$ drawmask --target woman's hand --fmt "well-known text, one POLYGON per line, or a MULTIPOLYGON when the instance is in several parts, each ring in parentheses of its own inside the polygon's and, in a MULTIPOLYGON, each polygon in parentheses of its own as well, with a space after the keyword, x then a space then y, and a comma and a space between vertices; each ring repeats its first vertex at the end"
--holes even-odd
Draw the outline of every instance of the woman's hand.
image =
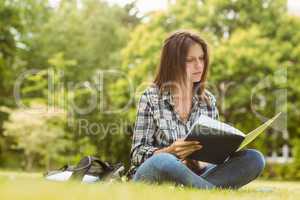
POLYGON ((199 144, 201 143, 197 141, 184 141, 184 139, 178 139, 168 147, 165 148, 160 150, 155 151, 155 153, 164 152, 170 153, 176 155, 178 158, 183 159, 184 159, 195 151, 201 149, 202 147, 203 146, 199 144))
POLYGON ((207 163, 195 160, 189 159, 185 159, 183 160, 182 161, 183 165, 184 164, 195 173, 199 175, 202 173, 203 167, 204 169, 207 165, 207 163))

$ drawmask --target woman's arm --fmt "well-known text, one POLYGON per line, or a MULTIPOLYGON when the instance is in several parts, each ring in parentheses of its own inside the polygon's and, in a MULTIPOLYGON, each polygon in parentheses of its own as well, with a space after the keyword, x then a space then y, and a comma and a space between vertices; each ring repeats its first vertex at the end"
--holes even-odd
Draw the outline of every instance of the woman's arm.
POLYGON ((146 94, 143 94, 140 99, 137 114, 133 136, 133 140, 131 152, 131 160, 132 164, 137 166, 141 164, 155 153, 155 154, 164 152, 173 154, 181 159, 185 158, 193 152, 203 147, 196 141, 184 141, 183 139, 179 139, 173 143, 169 146, 164 148, 159 148, 154 146, 154 135, 157 130, 157 128, 154 122, 153 113, 153 109, 146 94))
POLYGON ((169 146, 155 151, 154 154, 161 153, 169 153, 173 154, 177 157, 182 160, 184 159, 195 151, 200 149, 203 147, 201 146, 199 141, 184 141, 184 139, 178 139, 169 146))
POLYGON ((150 103, 146 93, 144 93, 141 97, 139 102, 137 114, 135 124, 133 135, 133 140, 132 144, 131 153, 130 155, 132 164, 136 165, 140 165, 142 163, 148 158, 152 156, 155 150, 158 150, 158 148, 153 146, 154 140, 154 136, 156 129, 156 127, 154 123, 153 114, 153 109, 150 103))

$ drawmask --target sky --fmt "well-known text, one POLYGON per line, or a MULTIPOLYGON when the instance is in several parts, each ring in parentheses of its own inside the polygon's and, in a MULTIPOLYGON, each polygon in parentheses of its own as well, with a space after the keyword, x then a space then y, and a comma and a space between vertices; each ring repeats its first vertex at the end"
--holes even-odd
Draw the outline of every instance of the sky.
MULTIPOLYGON (((144 14, 151 11, 158 10, 166 9, 167 7, 168 0, 138 0, 137 3, 137 7, 142 15, 143 14, 144 14)), ((295 14, 300 16, 300 0, 288 0, 287 6, 288 6, 289 11, 291 14, 295 14)), ((127 3, 132 2, 132 0, 105 0, 108 2, 112 4, 115 4, 124 5, 127 3)), ((51 5, 55 6, 61 0, 50 0, 51 5)))
MULTIPOLYGON (((146 13, 150 11, 156 10, 165 9, 167 8, 167 4, 168 0, 138 0, 138 2, 137 6, 141 13, 146 13)), ((289 12, 293 14, 298 14, 300 17, 300 0, 288 0, 288 2, 287 4, 289 12)), ((122 5, 127 4, 125 3, 130 2, 133 0, 106 0, 111 3, 116 3, 122 5)))
MULTIPOLYGON (((137 7, 142 14, 144 14, 150 11, 166 9, 167 7, 168 0, 138 0, 137 5, 137 7)), ((116 3, 122 5, 123 5, 129 2, 132 2, 132 0, 106 0, 110 3, 116 3)))
MULTIPOLYGON (((151 2, 150 4, 150 0, 138 0, 137 4, 137 8, 138 8, 141 14, 144 14, 151 11, 157 10, 166 9, 167 7, 168 0, 151 0, 151 2)), ((107 1, 108 3, 115 4, 124 5, 133 1, 134 0, 104 0, 107 1)), ((61 0, 50 0, 50 4, 54 7, 56 7, 60 1, 61 0)))
POLYGON ((288 0, 288 7, 289 11, 291 14, 295 14, 299 16, 300 16, 300 0, 288 0))

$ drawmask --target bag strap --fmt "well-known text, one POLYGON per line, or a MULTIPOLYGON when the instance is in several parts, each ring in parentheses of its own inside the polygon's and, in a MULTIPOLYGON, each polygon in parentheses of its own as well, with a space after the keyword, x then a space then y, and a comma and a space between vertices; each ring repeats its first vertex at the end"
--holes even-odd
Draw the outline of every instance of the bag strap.
POLYGON ((98 163, 101 167, 103 172, 102 174, 99 174, 99 176, 104 175, 112 171, 113 169, 109 164, 104 162, 97 158, 92 156, 88 156, 81 159, 81 160, 77 166, 72 170, 73 172, 71 179, 76 180, 81 180, 85 174, 87 174, 88 171, 92 165, 93 161, 94 162, 98 163), (81 166, 80 166, 82 162, 86 162, 86 158, 87 159, 87 163, 85 165, 81 166))
POLYGON ((95 157, 89 156, 87 156, 88 160, 88 163, 86 165, 79 167, 76 166, 73 170, 74 171, 79 171, 87 168, 91 166, 92 162, 94 161, 100 164, 103 169, 110 169, 110 166, 105 163, 99 159, 95 157))

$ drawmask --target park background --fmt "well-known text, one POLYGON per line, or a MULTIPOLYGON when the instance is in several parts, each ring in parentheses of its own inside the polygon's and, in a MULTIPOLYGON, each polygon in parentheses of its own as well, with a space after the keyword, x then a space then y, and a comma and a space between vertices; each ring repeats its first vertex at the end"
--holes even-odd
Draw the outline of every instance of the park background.
MULTIPOLYGON (((120 3, 113 1, 87 0, 63 0, 59 1, 35 0, 0 0, 0 168, 4 170, 38 172, 55 169, 67 163, 74 164, 86 155, 94 155, 112 163, 123 162, 128 168, 132 134, 136 113, 136 106, 143 91, 151 82, 155 73, 163 41, 171 31, 179 29, 188 29, 196 31, 209 43, 211 58, 208 82, 208 88, 216 97, 221 119, 246 132, 250 131, 278 112, 283 112, 281 119, 249 146, 263 152, 267 160, 267 165, 262 177, 268 179, 300 180, 300 130, 299 126, 300 90, 300 25, 299 0, 293 5, 284 0, 188 0, 165 1, 164 8, 141 12, 139 0, 120 3)), ((158 1, 143 1, 144 9, 158 1)))

